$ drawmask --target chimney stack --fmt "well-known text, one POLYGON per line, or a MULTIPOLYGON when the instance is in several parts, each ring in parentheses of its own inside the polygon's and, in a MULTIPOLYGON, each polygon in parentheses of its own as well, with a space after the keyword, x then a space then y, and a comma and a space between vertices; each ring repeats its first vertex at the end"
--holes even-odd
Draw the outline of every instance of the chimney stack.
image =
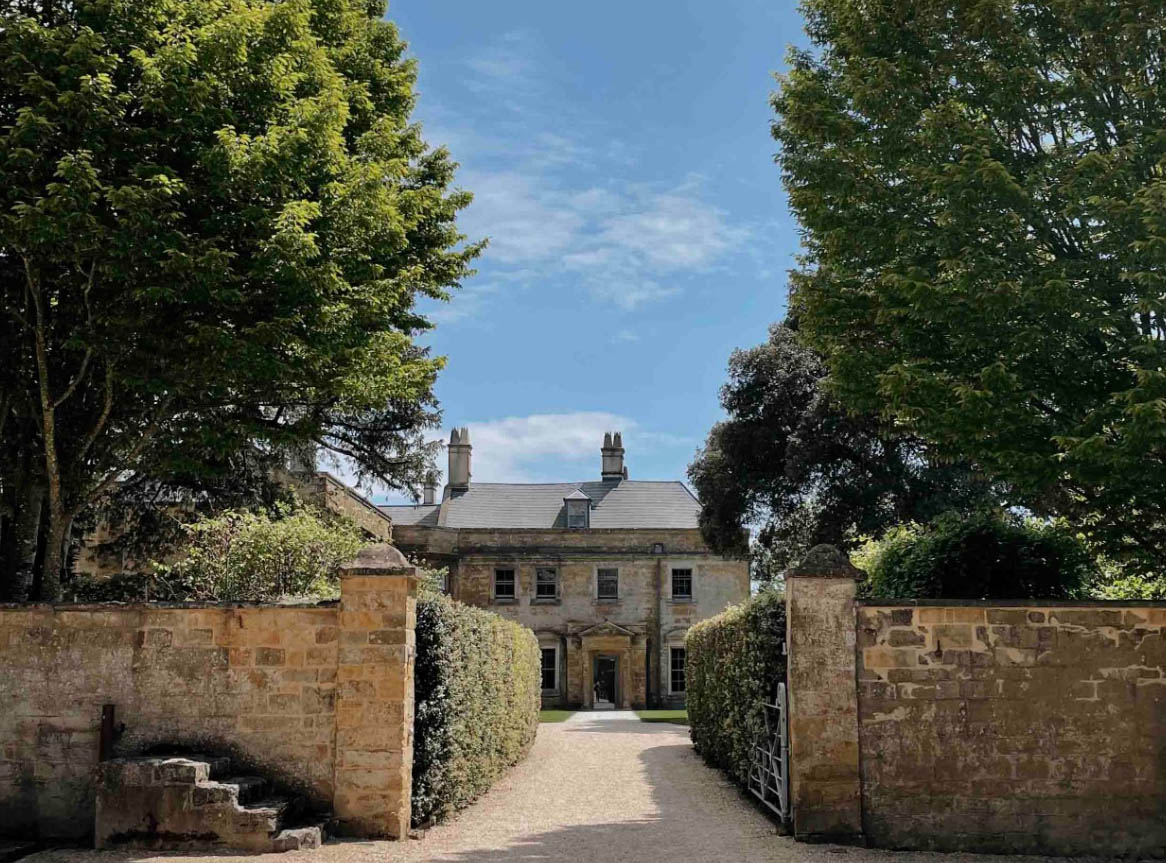
POLYGON ((627 470, 624 464, 624 455, 625 451, 622 444, 622 434, 618 432, 613 433, 607 432, 604 437, 603 446, 601 450, 602 462, 601 475, 602 481, 615 481, 627 479, 627 470))
POLYGON ((426 475, 423 487, 423 494, 422 503, 425 505, 432 505, 436 503, 437 481, 437 476, 435 472, 431 471, 426 475))
POLYGON ((460 493, 468 490, 471 477, 471 457, 472 449, 468 427, 452 430, 448 450, 448 461, 447 486, 451 493, 456 492, 460 493))

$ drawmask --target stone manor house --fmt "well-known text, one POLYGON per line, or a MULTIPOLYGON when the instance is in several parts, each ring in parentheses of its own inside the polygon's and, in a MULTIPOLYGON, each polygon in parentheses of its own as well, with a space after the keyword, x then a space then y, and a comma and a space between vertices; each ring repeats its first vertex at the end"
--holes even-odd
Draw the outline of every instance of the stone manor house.
POLYGON ((434 565, 449 567, 448 591, 455 599, 500 613, 534 630, 541 646, 544 707, 633 708, 684 705, 685 634, 691 625, 749 597, 749 562, 715 555, 704 543, 698 528, 699 502, 682 482, 629 481, 620 433, 604 435, 600 479, 550 484, 471 483, 471 444, 468 428, 453 430, 448 447, 448 482, 438 503, 436 479, 427 484, 421 505, 381 507, 393 522, 393 545, 434 565))

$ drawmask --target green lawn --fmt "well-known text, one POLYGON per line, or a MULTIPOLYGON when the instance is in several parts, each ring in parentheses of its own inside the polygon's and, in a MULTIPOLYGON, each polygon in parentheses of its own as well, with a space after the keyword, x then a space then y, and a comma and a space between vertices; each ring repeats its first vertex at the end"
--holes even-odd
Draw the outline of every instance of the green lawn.
POLYGON ((639 710, 635 711, 638 717, 645 722, 659 722, 683 725, 688 726, 688 718, 687 711, 683 709, 673 710, 656 709, 652 710, 639 710))
POLYGON ((563 722, 575 712, 570 710, 541 710, 539 716, 540 723, 552 723, 563 722))

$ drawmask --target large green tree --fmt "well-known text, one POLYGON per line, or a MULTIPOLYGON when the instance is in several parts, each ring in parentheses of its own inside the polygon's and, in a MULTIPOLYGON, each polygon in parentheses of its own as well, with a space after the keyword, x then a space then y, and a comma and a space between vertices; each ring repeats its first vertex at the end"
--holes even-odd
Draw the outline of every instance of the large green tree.
POLYGON ((188 477, 229 470, 240 454, 316 444, 353 458, 365 472, 399 488, 419 482, 427 462, 420 431, 438 420, 431 389, 442 362, 412 342, 430 324, 414 307, 418 296, 444 298, 466 273, 479 246, 464 244, 454 218, 470 197, 451 188, 454 166, 443 149, 428 149, 411 117, 415 69, 393 24, 382 20, 384 2, 352 0, 30 0, 4 3, 0 32, 0 479, 6 595, 23 599, 36 578, 41 596, 56 596, 71 523, 127 476, 188 477))
POLYGON ((688 472, 703 506, 700 521, 704 538, 714 549, 727 553, 752 552, 755 577, 767 581, 820 542, 853 548, 863 535, 877 535, 887 528, 906 521, 926 521, 947 510, 968 511, 997 500, 994 489, 966 465, 937 462, 919 438, 900 433, 874 413, 856 414, 846 411, 823 386, 826 369, 821 357, 798 342, 796 326, 788 322, 772 326, 767 343, 733 352, 719 400, 728 417, 714 426, 688 472), (743 524, 755 529, 751 550, 743 524))
POLYGON ((1063 513, 1091 532, 1109 554, 1154 569, 1166 564, 1166 73, 1166 6, 1147 0, 805 0, 802 6, 814 49, 794 52, 774 100, 780 167, 804 237, 804 264, 795 275, 792 303, 811 342, 826 358, 838 397, 852 410, 882 412, 954 458, 969 458, 1008 483, 1034 511, 1063 513))

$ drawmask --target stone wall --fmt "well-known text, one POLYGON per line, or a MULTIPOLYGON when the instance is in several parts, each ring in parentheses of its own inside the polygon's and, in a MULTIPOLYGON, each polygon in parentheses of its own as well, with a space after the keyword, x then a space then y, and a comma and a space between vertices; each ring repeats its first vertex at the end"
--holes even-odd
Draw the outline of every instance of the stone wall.
POLYGON ((1112 603, 1031 604, 859 605, 857 616, 863 823, 869 841, 892 847, 1076 854, 1162 855, 1166 850, 1166 604, 1129 606, 1112 603))
POLYGON ((115 755, 137 754, 158 746, 185 746, 227 755, 334 811, 343 824, 357 834, 401 836, 408 822, 411 760, 413 627, 416 579, 402 560, 363 562, 342 573, 340 606, 185 606, 115 605, 0 606, 0 834, 47 839, 82 839, 93 833, 94 783, 102 705, 112 703, 125 730, 116 743, 115 755))
POLYGON ((364 497, 327 472, 317 472, 313 477, 299 479, 301 493, 306 499, 328 512, 343 516, 351 520, 370 537, 378 541, 387 543, 394 542, 392 519, 364 497))
POLYGON ((1166 603, 957 601, 877 602, 854 599, 861 575, 838 550, 823 545, 787 575, 786 591, 792 794, 795 836, 808 839, 830 838, 902 849, 1115 856, 1166 857, 1166 603))

